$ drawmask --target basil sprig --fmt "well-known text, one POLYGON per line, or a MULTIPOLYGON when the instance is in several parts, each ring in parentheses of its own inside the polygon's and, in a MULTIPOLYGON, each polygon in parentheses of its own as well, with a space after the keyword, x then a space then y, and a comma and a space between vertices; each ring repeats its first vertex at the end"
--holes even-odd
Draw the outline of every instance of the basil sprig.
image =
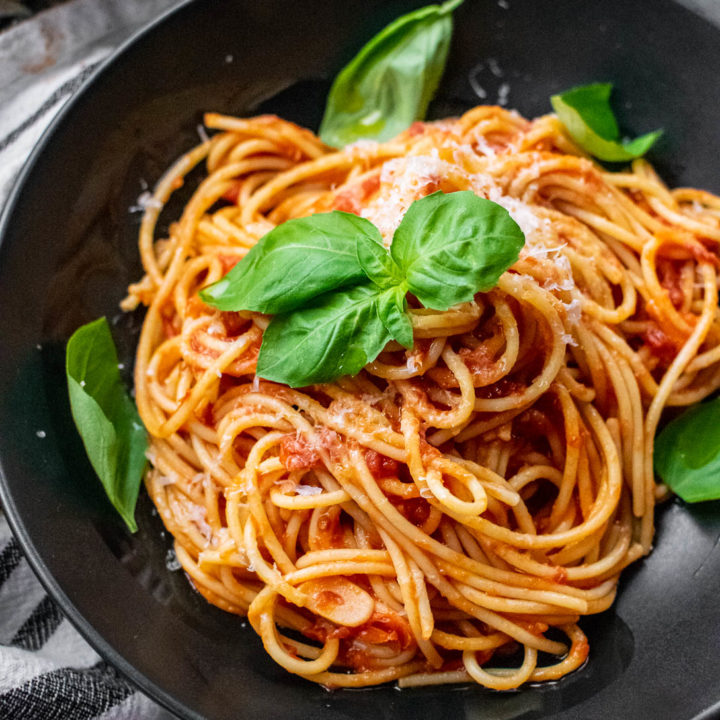
POLYGON ((72 415, 85 447, 89 459, 101 481, 108 497, 131 531, 137 531, 134 513, 142 476, 146 463, 145 453, 148 446, 147 434, 134 405, 123 385, 119 371, 117 354, 107 322, 104 317, 80 327, 71 337, 66 347, 66 372, 72 415))
POLYGON ((654 459, 655 471, 668 486, 686 502, 695 502, 720 499, 720 397, 692 407, 666 425, 655 440, 654 459))
POLYGON ((612 83, 596 83, 577 87, 551 97, 551 103, 559 118, 574 141, 587 152, 601 160, 611 162, 624 162, 643 156, 662 134, 661 130, 654 131, 630 141, 621 141, 619 128, 609 101, 612 88, 612 83))
POLYGON ((309 300, 325 292, 356 283, 365 277, 357 259, 356 239, 366 235, 374 242, 382 244, 380 233, 371 222, 350 213, 336 211, 326 214, 319 214, 286 222, 265 235, 225 277, 201 292, 202 300, 221 310, 251 310, 274 314, 290 311, 302 306, 309 300))
POLYGON ((398 311, 392 289, 382 291, 370 284, 361 284, 346 291, 332 292, 322 296, 305 309, 276 317, 264 333, 257 369, 259 376, 295 387, 327 382, 343 375, 355 375, 380 353, 390 339, 397 335, 412 343, 412 327, 403 333, 400 324, 404 320, 409 327, 410 323, 403 310, 398 311), (386 317, 394 313, 396 323, 384 323, 381 314, 386 317))
POLYGON ((522 231, 504 208, 467 190, 448 194, 438 192, 412 203, 395 232, 389 254, 383 245, 380 231, 368 220, 336 211, 285 222, 271 231, 222 279, 199 293, 205 303, 222 310, 252 310, 275 315, 264 334, 257 365, 258 376, 295 387, 330 381, 344 375, 354 375, 375 358, 392 339, 409 349, 414 342, 406 297, 409 291, 427 308, 441 310, 472 299, 476 292, 490 289, 516 259, 525 241, 522 231))
POLYGON ((431 5, 401 16, 372 38, 337 76, 330 91, 319 134, 324 143, 333 147, 340 147, 361 139, 388 140, 407 128, 413 121, 423 119, 444 71, 453 30, 452 13, 464 0, 450 0, 441 5, 431 5))

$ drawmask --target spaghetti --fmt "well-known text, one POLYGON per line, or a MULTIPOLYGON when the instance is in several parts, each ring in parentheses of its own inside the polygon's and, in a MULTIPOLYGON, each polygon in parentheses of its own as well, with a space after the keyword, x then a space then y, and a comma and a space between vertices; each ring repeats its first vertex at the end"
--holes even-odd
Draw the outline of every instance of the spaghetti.
POLYGON ((457 119, 415 125, 389 143, 362 142, 333 152, 308 131, 272 116, 244 119, 208 114, 205 125, 218 133, 182 157, 158 183, 142 219, 139 242, 145 277, 130 289, 124 307, 149 306, 137 352, 135 386, 138 409, 152 438, 146 487, 175 543, 177 558, 199 592, 215 606, 247 617, 273 659, 289 671, 330 687, 359 687, 397 680, 402 687, 472 681, 496 690, 562 677, 585 662, 589 646, 577 620, 612 605, 621 569, 651 551, 654 504, 669 492, 653 480, 652 443, 664 407, 693 404, 720 387, 720 328, 717 305, 720 199, 701 190, 667 188, 642 159, 625 172, 607 173, 573 146, 554 115, 530 121, 501 108, 480 106, 457 119), (249 312, 219 312, 201 303, 197 290, 219 279, 270 229, 290 218, 338 209, 369 217, 388 240, 411 202, 435 191, 471 190, 504 206, 526 234, 526 246, 497 287, 443 313, 412 306, 413 350, 392 343, 357 376, 298 390, 265 381, 253 374, 267 316, 249 312), (162 208, 190 171, 204 160, 208 170, 166 239, 156 239, 155 227, 162 208))

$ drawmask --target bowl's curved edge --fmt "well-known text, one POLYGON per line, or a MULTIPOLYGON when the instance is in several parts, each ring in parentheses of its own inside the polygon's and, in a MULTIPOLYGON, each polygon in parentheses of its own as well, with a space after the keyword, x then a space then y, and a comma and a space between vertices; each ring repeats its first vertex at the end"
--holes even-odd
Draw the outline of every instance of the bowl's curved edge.
POLYGON ((109 644, 82 615, 57 583, 37 551, 17 514, 14 503, 8 491, 3 470, 0 463, 0 503, 8 521, 9 525, 36 577, 51 597, 60 607, 64 615, 81 635, 103 659, 108 662, 143 692, 164 707, 176 715, 191 720, 203 720, 202 716, 191 711, 141 673, 109 644))
MULTIPOLYGON (((4 512, 11 530, 36 576, 47 592, 59 605, 63 613, 85 640, 107 661, 142 691, 174 714, 193 720, 203 720, 201 716, 193 712, 141 673, 114 648, 105 639, 80 612, 58 584, 25 529, 10 491, 0 459, 0 506, 4 512)), ((180 0, 178 4, 164 11, 160 15, 138 29, 117 48, 108 55, 68 100, 42 134, 19 173, 0 216, 0 247, 4 241, 10 222, 19 199, 38 160, 74 105, 116 61, 139 41, 165 23, 168 18, 181 12, 199 0, 180 0)))
MULTIPOLYGON (((43 586, 60 607, 64 614, 85 640, 105 659, 142 691, 172 713, 191 720, 203 720, 203 716, 199 715, 177 700, 140 672, 115 649, 105 639, 85 618, 57 583, 25 529, 9 489, 0 458, 0 505, 5 513, 10 527, 31 567, 43 586)), ((162 25, 167 20, 200 0, 179 0, 178 4, 161 13, 158 17, 141 27, 105 58, 61 109, 38 141, 17 177, 0 216, 0 246, 4 242, 8 227, 18 201, 37 162, 75 104, 105 73, 113 64, 139 41, 162 25)), ((720 717, 720 701, 719 701, 688 720, 713 720, 720 717)))

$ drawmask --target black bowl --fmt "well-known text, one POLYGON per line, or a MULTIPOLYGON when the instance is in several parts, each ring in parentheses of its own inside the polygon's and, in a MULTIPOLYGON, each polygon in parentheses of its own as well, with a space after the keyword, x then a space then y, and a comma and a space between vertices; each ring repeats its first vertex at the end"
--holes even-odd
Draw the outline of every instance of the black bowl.
MULTIPOLYGON (((207 605, 180 573, 165 567, 169 540, 145 495, 138 504, 139 533, 130 536, 107 502, 75 434, 66 397, 63 358, 65 340, 78 325, 103 314, 111 317, 128 381, 140 316, 121 316, 116 309, 128 283, 140 277, 136 243, 139 215, 129 211, 146 182, 152 184, 172 159, 193 144, 203 109, 244 115, 271 111, 310 127, 318 126, 330 79, 366 39, 397 15, 421 3, 408 1, 208 0, 187 2, 135 38, 99 70, 57 120, 32 157, 4 214, 0 255, 0 454, 2 461, 2 503, 33 568, 73 622, 98 651, 156 699, 183 717, 240 718, 389 718, 700 718, 720 710, 720 503, 687 507, 676 501, 660 512, 655 552, 624 575, 615 608, 583 622, 592 646, 588 664, 558 683, 495 694, 478 687, 327 692, 274 666, 245 622, 207 605)), ((671 184, 690 184, 720 192, 718 109, 720 98, 720 31, 669 0, 510 0, 503 2, 469 0, 456 12, 456 30, 447 74, 431 111, 434 117, 457 113, 479 102, 468 76, 487 93, 487 103, 509 90, 509 104, 530 117, 547 112, 552 92, 589 81, 614 80, 622 125, 636 134, 662 126, 666 133, 650 156, 671 184)))

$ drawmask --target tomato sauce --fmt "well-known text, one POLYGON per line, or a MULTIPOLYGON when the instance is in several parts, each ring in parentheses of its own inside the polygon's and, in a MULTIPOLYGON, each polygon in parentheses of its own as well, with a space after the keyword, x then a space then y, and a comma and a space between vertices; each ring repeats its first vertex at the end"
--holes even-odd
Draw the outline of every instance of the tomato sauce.
POLYGON ((369 469, 375 479, 379 479, 397 476, 399 469, 399 463, 396 461, 371 449, 365 450, 365 459, 369 469))
POLYGON ((677 310, 682 306, 684 299, 684 294, 681 285, 680 273, 676 264, 666 259, 658 258, 657 263, 657 268, 661 286, 667 291, 670 300, 677 310))
POLYGON ((231 255, 227 254, 219 254, 218 259, 221 263, 223 270, 224 274, 227 274, 242 258, 240 255, 234 254, 231 255))
POLYGON ((239 179, 235 179, 237 180, 233 180, 228 188, 221 197, 229 203, 235 205, 237 204, 240 192, 242 187, 243 181, 239 179))
POLYGON ((313 440, 308 440, 304 435, 287 435, 281 440, 279 458, 288 471, 310 469, 323 466, 320 451, 324 450, 330 452, 337 448, 341 437, 334 431, 323 427, 317 431, 313 440))
POLYGON ((380 183, 379 175, 375 174, 361 182, 350 187, 337 194, 333 202, 333 209, 354 214, 360 216, 364 202, 379 189, 380 183))
POLYGON ((642 335, 644 343, 652 353, 665 366, 669 366, 675 358, 678 352, 678 346, 659 326, 655 321, 648 321, 648 326, 642 335))
POLYGON ((316 446, 311 445, 305 437, 301 435, 296 436, 288 435, 281 440, 280 445, 279 457, 281 462, 288 471, 311 469, 322 466, 322 462, 316 446))

